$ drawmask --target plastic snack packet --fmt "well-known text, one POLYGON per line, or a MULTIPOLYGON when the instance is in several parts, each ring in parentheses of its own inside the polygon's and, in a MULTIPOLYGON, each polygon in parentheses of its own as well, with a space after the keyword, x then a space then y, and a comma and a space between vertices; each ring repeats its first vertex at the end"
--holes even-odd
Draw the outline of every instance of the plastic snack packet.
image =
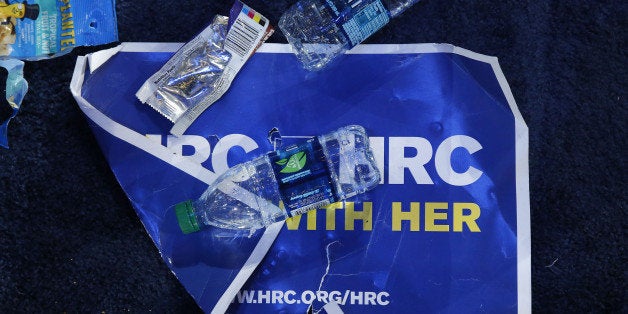
POLYGON ((9 60, 0 60, 0 83, 6 82, 5 95, 4 101, 1 101, 0 106, 0 146, 8 148, 8 139, 7 134, 8 124, 11 119, 16 116, 20 107, 22 101, 28 89, 28 85, 23 76, 23 69, 24 63, 19 60, 11 59, 9 60))
POLYGON ((218 15, 214 19, 212 23, 193 39, 187 43, 156 73, 147 80, 138 91, 136 95, 140 101, 149 105, 165 117, 174 123, 171 133, 177 136, 181 136, 199 115, 222 96, 230 86, 237 73, 248 59, 263 42, 272 34, 273 30, 267 19, 240 1, 236 1, 231 11, 231 18, 218 15))
POLYGON ((46 0, 31 0, 19 2, 14 2, 7 0, 0 0, 0 57, 28 60, 35 60, 49 58, 67 53, 77 46, 91 46, 109 43, 117 40, 117 28, 114 1, 46 0))

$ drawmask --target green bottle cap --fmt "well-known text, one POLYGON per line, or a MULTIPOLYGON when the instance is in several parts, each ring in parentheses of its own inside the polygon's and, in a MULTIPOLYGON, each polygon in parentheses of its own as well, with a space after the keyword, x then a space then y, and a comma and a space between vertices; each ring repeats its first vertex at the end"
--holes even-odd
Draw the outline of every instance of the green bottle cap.
POLYGON ((184 234, 188 234, 190 233, 199 231, 200 229, 194 210, 194 208, 191 201, 186 201, 175 205, 175 209, 178 222, 181 229, 184 234))

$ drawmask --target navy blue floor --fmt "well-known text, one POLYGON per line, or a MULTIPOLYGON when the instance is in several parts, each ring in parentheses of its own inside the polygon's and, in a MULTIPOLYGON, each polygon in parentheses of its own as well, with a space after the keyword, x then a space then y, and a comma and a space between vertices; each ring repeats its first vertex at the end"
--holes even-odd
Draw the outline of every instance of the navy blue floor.
MULTIPOLYGON (((626 3, 621 1, 440 1, 424 0, 366 41, 370 43, 448 43, 480 53, 497 57, 530 131, 530 180, 532 235, 532 307, 537 312, 625 312, 626 260, 623 247, 626 227, 625 157, 626 135, 626 3)), ((9 125, 10 150, 0 149, 0 312, 123 312, 184 312, 199 311, 193 300, 166 267, 108 166, 83 115, 70 94, 69 85, 76 57, 104 47, 77 49, 69 55, 50 60, 26 63, 26 76, 31 86, 19 114, 9 125)), ((231 1, 176 1, 120 0, 117 4, 119 41, 184 42, 199 32, 215 14, 227 14, 231 1)), ((281 14, 293 1, 251 1, 247 2, 276 24, 281 14)), ((269 42, 286 42, 280 31, 276 32, 269 42)))

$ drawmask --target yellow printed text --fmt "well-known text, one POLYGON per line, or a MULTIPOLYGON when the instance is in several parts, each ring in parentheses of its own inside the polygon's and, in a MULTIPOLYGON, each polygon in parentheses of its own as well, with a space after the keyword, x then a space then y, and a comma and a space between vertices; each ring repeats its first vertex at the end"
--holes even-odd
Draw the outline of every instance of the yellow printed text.
MULTIPOLYGON (((393 202, 389 208, 390 214, 380 214, 380 216, 391 220, 384 225, 390 225, 393 232, 402 230, 431 232, 482 232, 477 221, 481 214, 480 206, 474 203, 460 202, 449 203, 445 202, 411 202, 407 204, 400 202, 393 202)), ((311 210, 304 214, 287 219, 286 226, 288 230, 297 230, 305 228, 307 230, 337 230, 338 226, 337 222, 340 218, 344 223, 343 230, 373 231, 373 202, 358 203, 350 202, 336 202, 318 210, 311 210), (301 220, 306 220, 302 225, 301 220)), ((387 210, 385 206, 378 210, 387 210)))

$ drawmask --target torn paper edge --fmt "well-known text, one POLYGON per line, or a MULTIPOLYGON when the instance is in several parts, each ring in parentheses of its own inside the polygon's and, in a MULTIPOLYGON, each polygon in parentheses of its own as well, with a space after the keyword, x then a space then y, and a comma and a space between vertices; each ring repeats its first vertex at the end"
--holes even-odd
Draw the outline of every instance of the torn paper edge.
MULTIPOLYGON (((110 134, 160 159, 209 185, 217 178, 216 174, 185 157, 173 154, 165 147, 157 144, 148 138, 114 121, 94 107, 81 95, 82 87, 88 58, 80 56, 77 60, 70 86, 72 94, 86 116, 110 134)), ((244 265, 216 304, 213 311, 224 312, 238 292, 262 260, 272 245, 283 226, 283 221, 266 228, 256 246, 244 265)), ((105 62, 104 57, 114 55, 109 53, 97 55, 99 65, 105 62)))
MULTIPOLYGON (((488 56, 448 44, 439 44, 427 43, 425 44, 378 44, 358 45, 347 53, 352 54, 405 54, 428 53, 454 53, 478 61, 490 64, 507 101, 515 120, 516 150, 516 180, 517 202, 517 279, 518 313, 531 313, 531 246, 530 223, 529 176, 529 167, 528 146, 529 136, 528 129, 515 101, 509 86, 496 57, 488 56)), ((103 115, 80 96, 81 87, 83 82, 85 63, 84 57, 79 57, 73 76, 71 86, 72 93, 86 115, 96 122, 90 115, 98 116, 103 115)), ((120 45, 118 51, 129 52, 176 52, 184 43, 159 43, 127 42, 120 45)), ((292 48, 286 44, 264 43, 257 52, 262 53, 292 53, 292 48)), ((181 158, 168 154, 167 158, 163 160, 175 166, 180 163, 181 158)), ((207 170, 200 166, 191 168, 184 166, 190 171, 199 175, 207 170)), ((118 127, 127 128, 114 122, 109 119, 112 127, 118 127)), ((99 60, 104 63, 112 54, 107 57, 99 60)))

